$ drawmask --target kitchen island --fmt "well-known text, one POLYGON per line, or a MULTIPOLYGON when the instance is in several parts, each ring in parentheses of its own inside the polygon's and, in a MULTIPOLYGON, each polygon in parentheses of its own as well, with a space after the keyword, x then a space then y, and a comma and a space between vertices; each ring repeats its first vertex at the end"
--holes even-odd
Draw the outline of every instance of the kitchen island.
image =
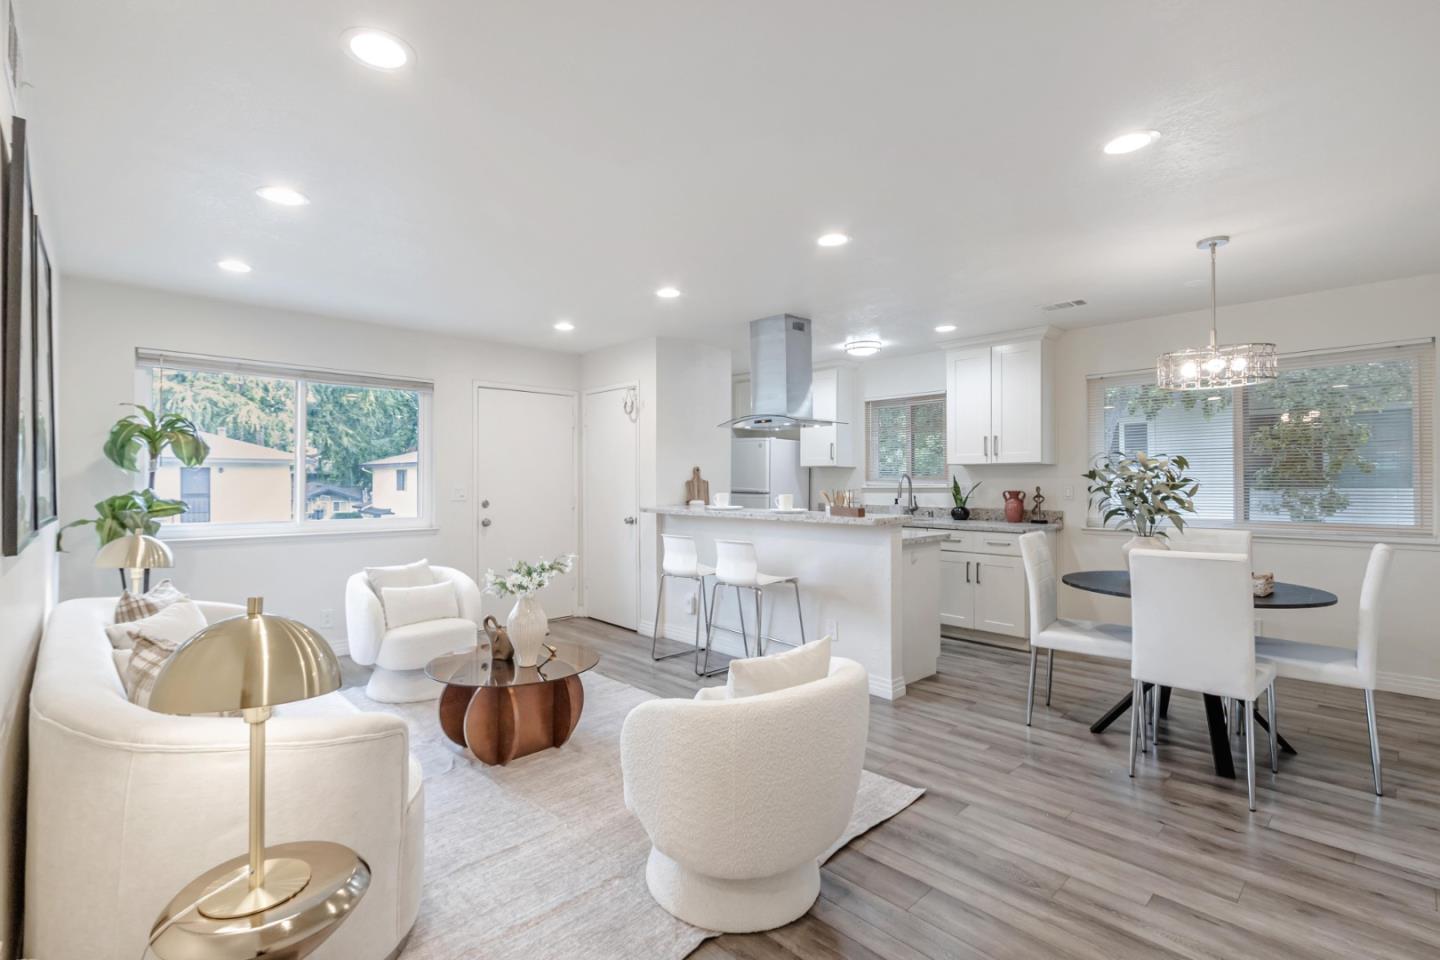
MULTIPOLYGON (((748 540, 754 543, 762 572, 798 577, 806 635, 809 641, 832 635, 834 654, 854 659, 867 668, 871 694, 891 700, 904 696, 906 685, 935 673, 940 646, 940 546, 947 534, 906 528, 911 518, 898 514, 875 514, 860 518, 832 516, 819 511, 789 512, 747 508, 725 510, 706 507, 665 506, 643 508, 657 516, 657 533, 694 537, 702 563, 714 564, 716 539, 748 540)), ((793 591, 773 587, 765 592, 763 635, 790 645, 801 641, 793 591)), ((691 643, 695 631, 693 593, 678 582, 666 590, 665 610, 661 612, 663 635, 680 643, 691 643)), ((714 650, 741 656, 740 609, 733 591, 722 587, 718 594, 714 650)), ((746 603, 743 616, 754 654, 753 608, 746 603)), ((642 624, 642 634, 654 624, 642 624)))

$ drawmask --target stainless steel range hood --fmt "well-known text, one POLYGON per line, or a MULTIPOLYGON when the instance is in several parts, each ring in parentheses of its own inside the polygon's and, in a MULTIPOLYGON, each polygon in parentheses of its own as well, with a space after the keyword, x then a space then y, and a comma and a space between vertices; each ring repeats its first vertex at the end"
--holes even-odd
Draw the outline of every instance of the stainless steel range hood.
POLYGON ((817 420, 812 417, 812 347, 811 320, 797 316, 783 314, 752 321, 750 326, 751 388, 751 413, 722 423, 719 427, 729 427, 738 435, 773 435, 793 432, 804 427, 827 426, 843 421, 817 420))

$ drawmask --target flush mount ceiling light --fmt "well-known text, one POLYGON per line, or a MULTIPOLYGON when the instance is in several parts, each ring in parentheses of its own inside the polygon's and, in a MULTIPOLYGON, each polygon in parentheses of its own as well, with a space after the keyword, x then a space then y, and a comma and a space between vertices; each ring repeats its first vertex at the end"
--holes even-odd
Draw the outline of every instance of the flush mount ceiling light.
POLYGON ((880 351, 882 344, 880 340, 871 338, 859 338, 846 341, 843 348, 848 355, 856 357, 866 357, 874 355, 880 351))
POLYGON ((560 320, 553 324, 553 329, 557 331, 566 333, 571 332, 576 328, 573 323, 567 320, 560 320))
POLYGON ((1216 236, 1197 241, 1197 249, 1209 249, 1211 265, 1212 319, 1208 347, 1188 348, 1162 355, 1157 361, 1157 386, 1171 390, 1210 390, 1234 388, 1276 379, 1278 375, 1278 360, 1275 343, 1218 344, 1217 339, 1216 250, 1229 242, 1228 236, 1216 236))
POLYGON ((655 291, 656 296, 663 299, 674 299, 681 296, 681 291, 677 288, 673 286, 663 286, 655 291))
POLYGON ((310 201, 306 196, 298 191, 288 187, 276 185, 268 185, 255 190, 257 196, 271 203, 282 206, 295 207, 307 205, 310 201))
POLYGON ((252 267, 247 263, 241 260, 232 258, 218 260, 216 265, 222 270, 232 273, 239 274, 247 274, 252 271, 252 267))
POLYGON ((342 36, 346 51, 359 62, 371 68, 384 71, 396 71, 407 65, 412 58, 412 52, 407 43, 392 35, 376 29, 357 27, 346 31, 342 36))
POLYGON ((826 247, 838 247, 843 246, 849 243, 851 238, 846 234, 838 232, 825 233, 816 239, 817 246, 826 247))
POLYGON ((1104 153, 1110 155, 1121 155, 1131 153, 1147 147, 1157 141, 1161 136, 1158 131, 1151 130, 1126 133, 1116 137, 1105 144, 1103 148, 1104 153))
POLYGON ((954 332, 957 328, 955 324, 943 324, 935 327, 934 332, 943 334, 954 332))

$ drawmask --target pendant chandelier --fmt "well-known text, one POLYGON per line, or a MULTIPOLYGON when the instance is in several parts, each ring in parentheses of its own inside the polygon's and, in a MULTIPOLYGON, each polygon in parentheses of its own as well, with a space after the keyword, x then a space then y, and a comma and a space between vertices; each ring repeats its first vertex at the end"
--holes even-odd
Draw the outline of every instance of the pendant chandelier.
POLYGON ((1184 349, 1164 354, 1157 360, 1157 386, 1169 390, 1208 390, 1234 388, 1276 379, 1278 375, 1278 360, 1275 343, 1217 344, 1216 250, 1229 242, 1229 236, 1216 236, 1197 241, 1197 249, 1209 249, 1211 264, 1212 320, 1208 347, 1184 349))

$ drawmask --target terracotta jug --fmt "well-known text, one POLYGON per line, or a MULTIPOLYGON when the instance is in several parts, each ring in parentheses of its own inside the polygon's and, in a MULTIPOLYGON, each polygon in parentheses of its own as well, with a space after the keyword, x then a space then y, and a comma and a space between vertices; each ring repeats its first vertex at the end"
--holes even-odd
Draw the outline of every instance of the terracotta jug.
POLYGON ((1024 503, 1026 494, 1020 490, 1007 490, 1002 493, 1004 501, 1004 513, 1006 521, 1012 523, 1018 523, 1023 522, 1025 511, 1024 503))

